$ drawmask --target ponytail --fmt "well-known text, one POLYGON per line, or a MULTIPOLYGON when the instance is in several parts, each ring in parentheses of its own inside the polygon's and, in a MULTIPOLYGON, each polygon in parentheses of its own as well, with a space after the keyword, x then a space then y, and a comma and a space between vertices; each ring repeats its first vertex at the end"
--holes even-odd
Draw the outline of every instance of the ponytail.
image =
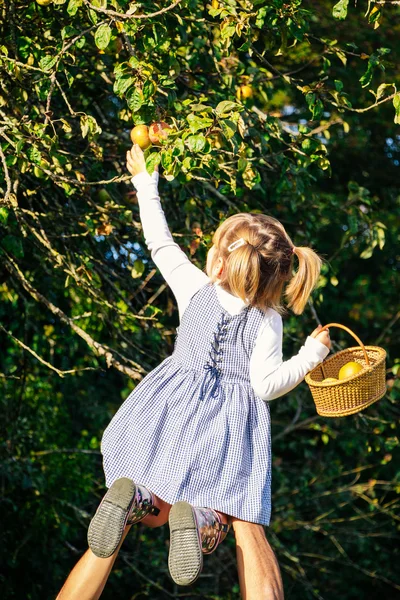
POLYGON ((322 264, 322 260, 315 251, 308 247, 295 247, 294 250, 299 262, 299 267, 287 286, 285 292, 288 307, 292 309, 295 314, 301 314, 303 311, 310 295, 318 281, 322 264))
POLYGON ((250 304, 256 304, 260 285, 260 259, 259 254, 252 244, 246 243, 227 256, 223 282, 233 294, 250 304))

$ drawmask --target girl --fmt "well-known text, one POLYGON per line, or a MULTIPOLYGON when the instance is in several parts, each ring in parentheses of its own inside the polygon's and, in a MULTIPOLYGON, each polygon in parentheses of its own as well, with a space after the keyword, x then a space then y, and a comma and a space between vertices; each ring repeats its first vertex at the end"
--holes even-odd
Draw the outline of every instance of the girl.
POLYGON ((206 274, 194 266, 172 238, 162 210, 157 190, 158 172, 148 176, 142 151, 136 144, 127 155, 127 166, 137 191, 144 236, 152 257, 176 297, 180 319, 174 352, 140 382, 115 415, 104 433, 102 445, 107 492, 89 526, 88 539, 92 554, 102 558, 114 556, 129 525, 142 521, 151 526, 162 525, 169 517, 170 535, 169 567, 172 579, 181 586, 193 583, 202 571, 203 554, 212 553, 226 535, 231 521, 268 525, 271 511, 271 454, 269 401, 289 392, 302 381, 305 375, 325 358, 330 348, 329 333, 318 328, 309 336, 297 355, 282 362, 282 308, 280 303, 284 285, 288 306, 297 314, 301 314, 320 274, 321 260, 311 248, 294 246, 284 228, 275 218, 259 214, 237 214, 226 219, 216 231, 207 258, 206 274), (300 262, 297 272, 292 276, 294 256, 300 262))

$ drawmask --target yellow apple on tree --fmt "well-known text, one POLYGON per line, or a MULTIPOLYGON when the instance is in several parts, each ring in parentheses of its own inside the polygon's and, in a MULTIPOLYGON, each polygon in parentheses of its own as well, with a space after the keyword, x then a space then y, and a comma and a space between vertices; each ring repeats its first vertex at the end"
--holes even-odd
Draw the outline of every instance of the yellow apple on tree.
POLYGON ((344 379, 357 374, 358 373, 363 370, 363 366, 359 363, 354 361, 351 361, 343 365, 339 371, 338 378, 339 380, 344 379))
POLYGON ((216 133, 211 133, 207 138, 212 147, 218 149, 222 148, 224 141, 222 135, 218 132, 216 133))
POLYGON ((246 84, 242 85, 238 88, 236 93, 237 99, 242 100, 246 100, 252 97, 253 95, 253 89, 250 85, 246 84))
POLYGON ((41 6, 47 6, 51 4, 52 2, 52 0, 36 0, 37 4, 41 6))
POLYGON ((147 125, 137 125, 131 130, 130 135, 131 139, 134 144, 138 144, 141 149, 144 150, 151 146, 151 140, 149 136, 149 129, 147 125))

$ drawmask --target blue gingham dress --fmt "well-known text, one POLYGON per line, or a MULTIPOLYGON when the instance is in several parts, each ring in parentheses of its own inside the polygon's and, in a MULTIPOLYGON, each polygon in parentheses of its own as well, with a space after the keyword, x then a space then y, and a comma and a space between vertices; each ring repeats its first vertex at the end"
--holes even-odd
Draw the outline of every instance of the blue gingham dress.
POLYGON ((220 305, 214 284, 208 283, 193 296, 181 319, 173 353, 143 379, 124 402, 104 432, 102 447, 106 485, 110 486, 116 478, 128 477, 137 483, 141 483, 170 505, 182 499, 196 506, 210 507, 243 520, 268 525, 271 511, 271 453, 269 405, 255 395, 250 383, 249 366, 252 350, 265 313, 253 307, 246 307, 237 315, 231 315, 220 305))

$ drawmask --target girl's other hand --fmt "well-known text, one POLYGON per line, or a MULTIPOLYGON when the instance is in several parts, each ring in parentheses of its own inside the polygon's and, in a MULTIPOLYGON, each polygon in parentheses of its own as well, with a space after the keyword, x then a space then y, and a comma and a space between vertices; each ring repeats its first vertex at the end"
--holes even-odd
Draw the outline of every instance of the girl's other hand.
POLYGON ((128 170, 132 176, 135 176, 142 172, 146 172, 146 166, 145 161, 144 154, 142 150, 138 144, 134 144, 131 149, 126 155, 127 161, 126 165, 128 170))
POLYGON ((312 337, 316 339, 330 349, 331 349, 331 342, 329 332, 329 330, 325 330, 321 331, 322 329, 322 325, 318 325, 318 326, 310 335, 310 337, 312 337))

